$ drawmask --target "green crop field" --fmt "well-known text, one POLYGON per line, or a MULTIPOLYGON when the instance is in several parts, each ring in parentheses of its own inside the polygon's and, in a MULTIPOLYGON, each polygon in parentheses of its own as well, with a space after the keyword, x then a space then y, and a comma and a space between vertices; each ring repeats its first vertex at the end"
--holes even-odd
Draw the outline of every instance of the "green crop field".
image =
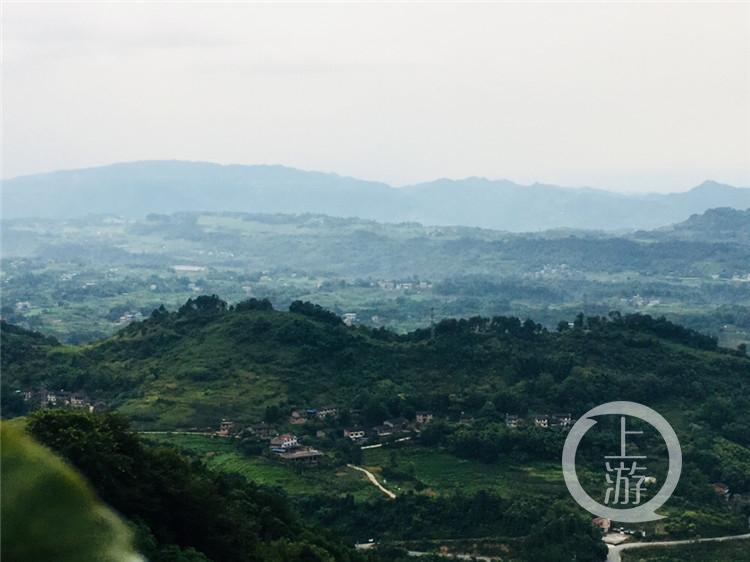
POLYGON ((622 562, 746 562, 750 561, 750 540, 739 540, 717 543, 715 542, 689 545, 654 547, 622 552, 622 562))
MULTIPOLYGON (((484 463, 479 461, 459 458, 446 452, 422 447, 408 446, 396 449, 390 448, 369 449, 364 451, 362 464, 376 474, 381 473, 383 469, 391 463, 391 456, 395 455, 397 471, 412 474, 416 480, 427 486, 427 493, 441 495, 449 495, 462 492, 471 493, 481 490, 491 491, 503 496, 509 496, 517 493, 548 494, 553 495, 566 489, 558 465, 538 462, 521 466, 505 463, 484 463)), ((392 488, 396 493, 400 490, 410 490, 414 488, 414 481, 394 482, 392 486, 386 480, 386 487, 392 488)))
POLYGON ((318 467, 297 467, 276 459, 261 455, 255 456, 246 456, 236 450, 231 440, 211 436, 178 434, 144 434, 150 439, 174 446, 201 459, 209 468, 225 472, 241 474, 249 480, 261 484, 279 487, 292 496, 325 494, 337 496, 350 494, 358 499, 381 497, 381 494, 367 480, 364 474, 345 467, 335 467, 324 462, 318 467))

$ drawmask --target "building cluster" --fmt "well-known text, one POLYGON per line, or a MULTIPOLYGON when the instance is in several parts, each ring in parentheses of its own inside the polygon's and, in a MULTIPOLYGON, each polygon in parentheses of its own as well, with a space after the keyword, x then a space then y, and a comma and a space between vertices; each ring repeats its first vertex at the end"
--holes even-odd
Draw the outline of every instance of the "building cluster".
POLYGON ((293 410, 288 420, 290 424, 297 425, 303 424, 313 420, 318 420, 333 419, 339 415, 339 409, 335 406, 329 406, 331 405, 318 408, 314 408, 293 410))
MULTIPOLYGON (((268 442, 269 450, 282 460, 297 463, 315 463, 324 456, 322 452, 312 447, 302 445, 297 436, 290 433, 279 433, 266 423, 258 423, 243 430, 260 440, 268 442)), ((223 419, 220 423, 216 435, 222 437, 229 437, 236 434, 238 437, 242 432, 235 432, 235 423, 229 420, 223 419)))
POLYGON ((28 404, 31 409, 61 407, 63 408, 84 409, 92 413, 97 407, 102 408, 102 402, 92 403, 84 393, 67 391, 63 389, 57 390, 50 390, 43 388, 38 390, 32 389, 23 390, 23 396, 24 402, 28 404))
POLYGON ((355 442, 362 441, 368 439, 384 438, 396 435, 404 435, 416 432, 424 425, 432 421, 434 417, 431 412, 421 411, 416 414, 414 423, 403 417, 400 417, 384 420, 382 424, 367 429, 359 427, 345 428, 343 432, 344 436, 355 442))
POLYGON ((428 281, 420 281, 416 282, 408 281, 403 281, 377 280, 377 286, 381 289, 390 291, 391 290, 404 290, 408 291, 413 290, 424 290, 432 288, 432 283, 428 281))
POLYGON ((117 324, 121 325, 125 325, 143 320, 143 314, 138 311, 134 312, 127 312, 121 315, 117 320, 117 324))
POLYGON ((518 428, 532 425, 539 428, 546 429, 550 428, 561 429, 568 429, 574 421, 570 413, 556 414, 536 414, 527 418, 523 418, 517 415, 509 414, 505 414, 505 423, 508 428, 518 428))
POLYGON ((631 297, 627 298, 621 298, 620 301, 631 306, 635 308, 649 307, 656 306, 662 303, 660 299, 644 297, 638 294, 631 297))

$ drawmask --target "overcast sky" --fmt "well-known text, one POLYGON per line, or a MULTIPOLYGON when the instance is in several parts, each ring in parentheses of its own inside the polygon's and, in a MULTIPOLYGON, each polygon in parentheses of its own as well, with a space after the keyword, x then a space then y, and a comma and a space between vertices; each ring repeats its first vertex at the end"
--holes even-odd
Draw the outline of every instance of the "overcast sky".
POLYGON ((338 173, 400 185, 442 177, 483 176, 517 181, 586 185, 626 191, 682 191, 708 178, 750 186, 750 3, 699 4, 290 4, 5 4, 3 20, 3 177, 140 159, 184 159, 246 164, 273 163, 338 173))

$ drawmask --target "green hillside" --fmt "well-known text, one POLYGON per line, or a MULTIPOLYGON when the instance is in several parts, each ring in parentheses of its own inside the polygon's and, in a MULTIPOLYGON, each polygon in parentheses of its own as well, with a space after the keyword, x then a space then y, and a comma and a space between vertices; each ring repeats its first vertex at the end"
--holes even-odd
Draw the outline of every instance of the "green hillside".
MULTIPOLYGON (((3 414, 21 415, 29 411, 21 390, 47 388, 83 392, 92 401, 127 415, 138 430, 213 432, 222 418, 231 418, 240 429, 265 419, 279 431, 292 430, 327 454, 319 467, 298 470, 272 457, 267 446, 247 437, 229 441, 203 436, 151 434, 148 442, 170 443, 216 472, 242 475, 255 482, 285 489, 304 519, 361 542, 375 535, 386 544, 435 549, 442 540, 460 541, 490 536, 526 559, 564 559, 565 543, 556 543, 556 556, 542 553, 552 543, 542 537, 567 535, 553 522, 569 516, 578 536, 587 536, 586 514, 574 505, 561 482, 558 465, 565 432, 535 428, 511 429, 504 424, 505 412, 527 417, 537 413, 571 412, 575 418, 595 405, 614 400, 633 400, 655 408, 671 422, 680 437, 685 463, 680 487, 665 508, 668 523, 643 527, 650 533, 674 538, 738 533, 746 528, 748 505, 718 499, 710 483, 724 481, 739 498, 750 491, 750 359, 743 350, 721 349, 714 339, 662 319, 639 315, 579 316, 552 332, 529 320, 506 317, 448 320, 402 335, 381 329, 345 325, 339 317, 318 306, 297 301, 286 311, 273 310, 268 301, 250 300, 231 307, 216 296, 193 298, 173 313, 159 308, 145 321, 132 323, 110 338, 74 347, 3 322, 3 414), (437 418, 409 442, 363 452, 342 435, 344 426, 372 427, 398 415, 413 420, 417 410, 428 410, 437 418), (327 405, 339 406, 337 419, 290 427, 286 421, 292 409, 327 405), (388 501, 361 475, 346 469, 347 462, 366 466, 398 493, 395 501, 388 501)), ((603 484, 594 469, 608 442, 602 436, 581 450, 581 480, 592 494, 603 484)), ((642 445, 659 446, 654 437, 645 435, 642 445)), ((657 474, 665 468, 655 461, 651 467, 657 474)), ((595 553, 596 540, 582 549, 595 553)))
POLYGON ((212 425, 225 416, 244 422, 260 421, 267 406, 302 407, 332 403, 359 410, 377 403, 396 416, 410 409, 429 408, 447 416, 463 411, 474 415, 490 400, 498 412, 569 411, 578 414, 605 400, 629 399, 653 405, 667 404, 694 418, 698 413, 689 405, 699 399, 747 400, 750 386, 750 359, 742 353, 719 348, 713 339, 665 321, 641 315, 579 318, 574 328, 552 333, 533 322, 504 317, 441 321, 433 328, 400 335, 383 330, 345 326, 338 317, 314 305, 296 302, 289 312, 273 311, 267 302, 250 300, 231 308, 217 297, 198 297, 174 312, 158 309, 148 320, 131 324, 112 337, 86 345, 64 347, 53 340, 3 324, 4 383, 13 390, 42 386, 84 391, 126 413, 143 428, 173 429, 178 426, 212 425))

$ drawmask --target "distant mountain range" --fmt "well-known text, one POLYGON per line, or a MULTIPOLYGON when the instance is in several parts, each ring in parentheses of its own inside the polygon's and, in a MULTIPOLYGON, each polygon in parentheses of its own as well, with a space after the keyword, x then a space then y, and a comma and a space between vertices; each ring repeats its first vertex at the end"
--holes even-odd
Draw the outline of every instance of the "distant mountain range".
POLYGON ((518 232, 560 228, 615 230, 653 229, 676 223, 715 207, 750 209, 750 190, 708 181, 686 192, 667 194, 626 195, 588 188, 569 188, 545 184, 520 185, 510 181, 473 178, 458 180, 444 179, 398 188, 381 183, 279 166, 249 166, 177 161, 145 161, 17 177, 2 182, 2 217, 6 219, 28 217, 71 218, 94 214, 113 214, 129 217, 142 217, 150 213, 170 213, 182 211, 236 211, 258 213, 316 213, 389 222, 418 222, 430 225, 462 225, 518 232))

